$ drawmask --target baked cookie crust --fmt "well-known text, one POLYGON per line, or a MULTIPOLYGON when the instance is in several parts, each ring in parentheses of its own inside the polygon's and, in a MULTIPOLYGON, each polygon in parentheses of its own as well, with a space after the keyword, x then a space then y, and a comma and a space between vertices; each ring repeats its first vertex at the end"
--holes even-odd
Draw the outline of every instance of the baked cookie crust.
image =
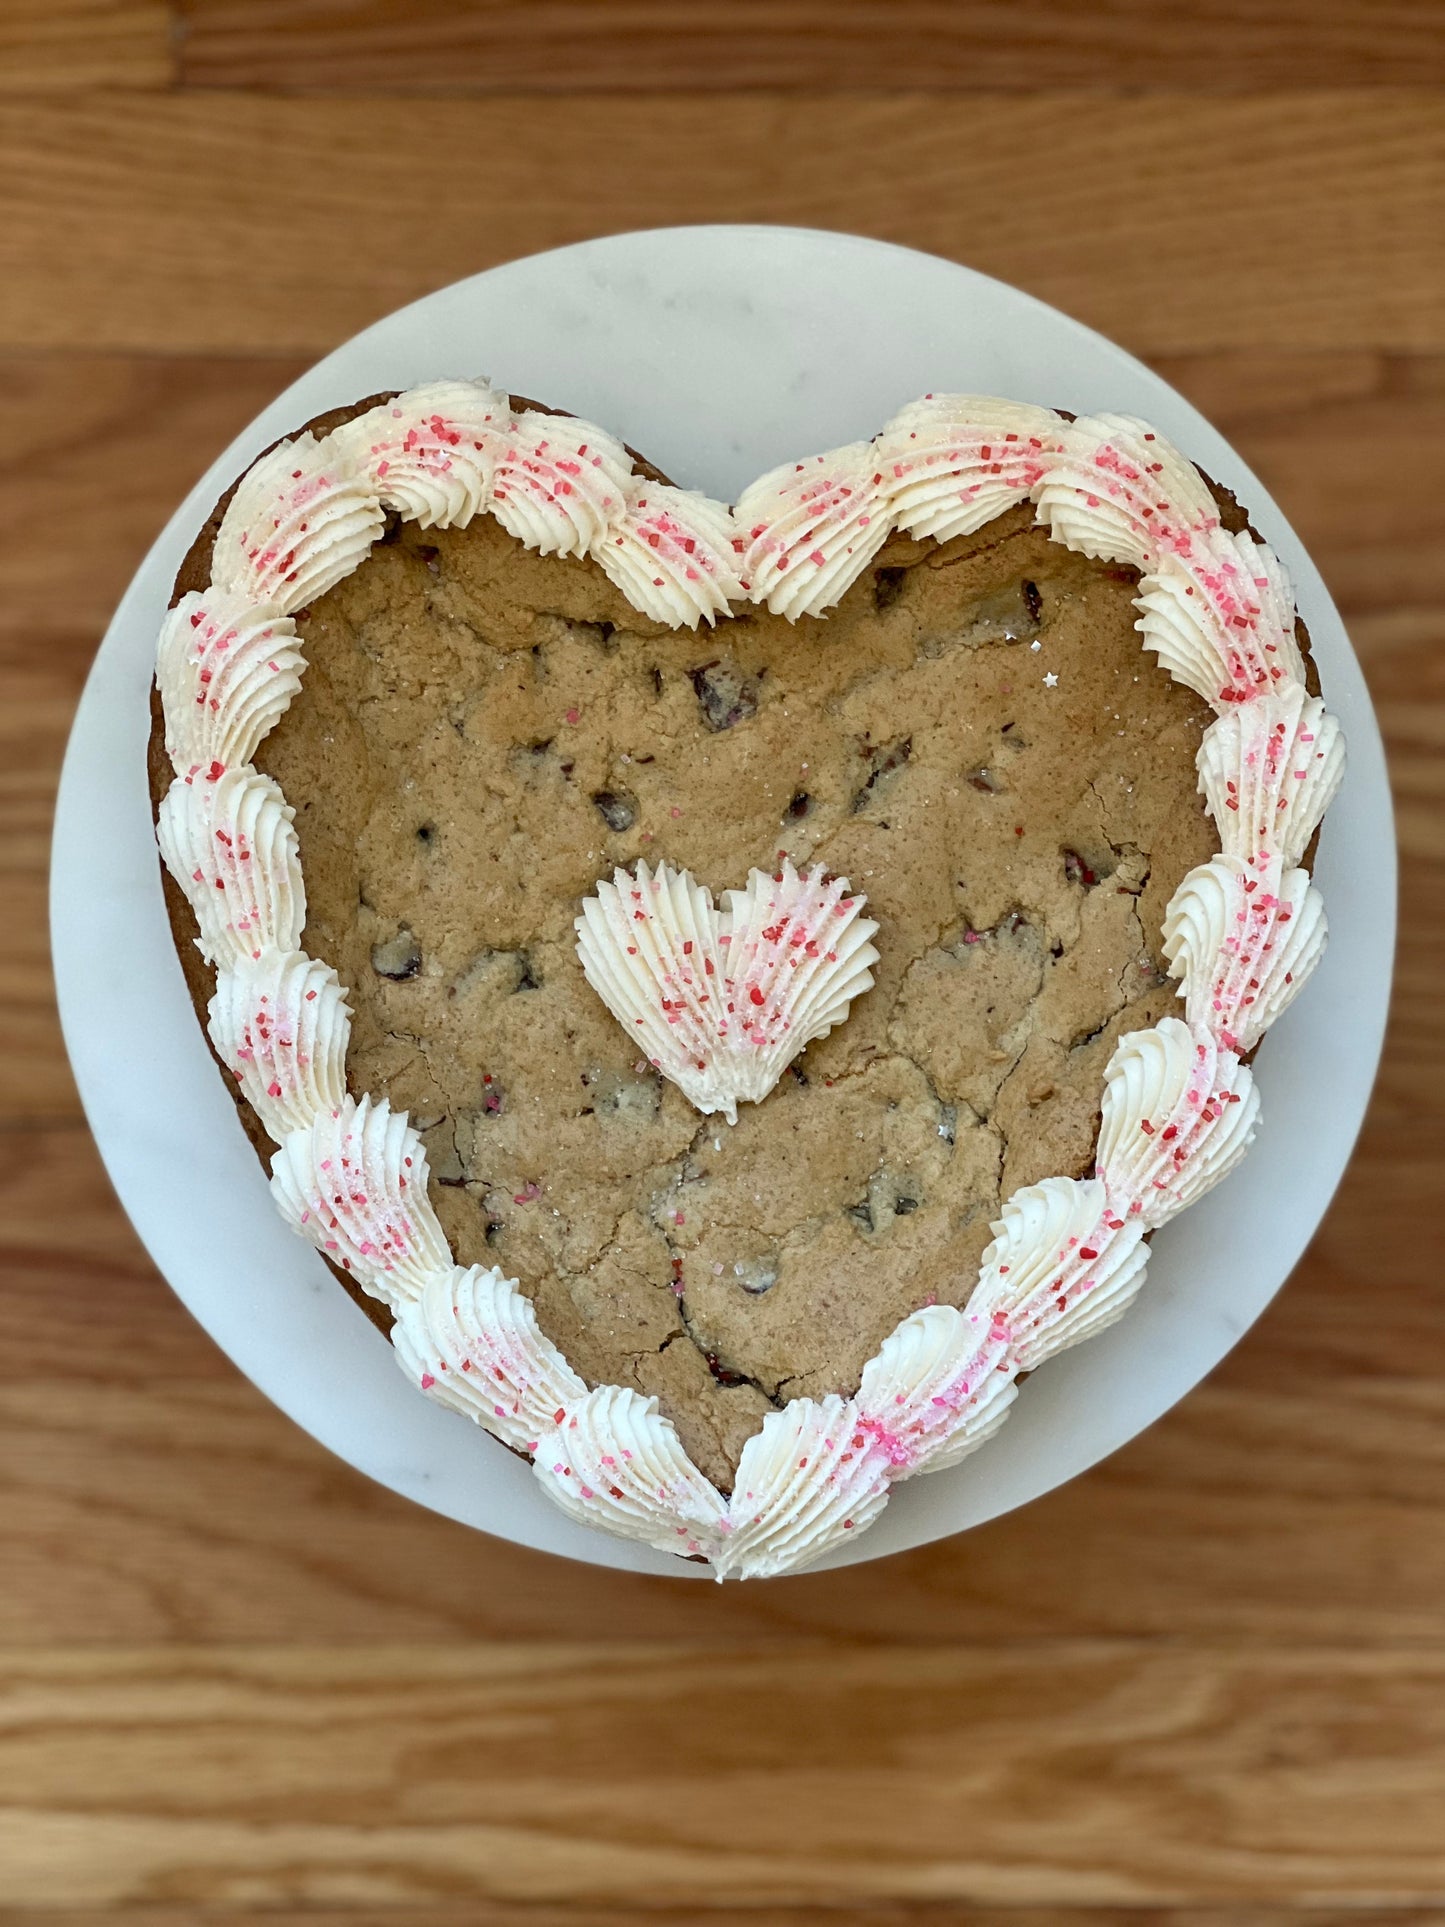
MULTIPOLYGON (((722 1490, 767 1411, 797 1395, 850 1390, 890 1329, 922 1303, 965 1303, 1002 1200, 1022 1184, 1092 1167, 1104 1068, 1119 1037, 1178 1009, 1159 946, 1165 908, 1181 879, 1220 846, 1196 789, 1194 757, 1211 709, 1138 646, 1134 569, 1091 562, 1051 541, 1023 506, 948 544, 895 536, 827 618, 782 619, 751 608, 699 636, 648 621, 588 562, 538 556, 485 516, 461 531, 424 531, 394 518, 370 559, 296 619, 308 666, 304 687, 254 759, 294 802, 309 901, 304 947, 338 971, 354 1011, 347 1081, 409 1111, 429 1151, 432 1199, 459 1263, 495 1265, 522 1282, 546 1331, 585 1379, 657 1394, 691 1458, 722 1490), (669 860, 717 893, 783 853, 847 876, 882 926, 877 986, 734 1128, 699 1115, 644 1062, 583 980, 571 928, 581 898, 617 865, 669 860)), ((211 987, 184 898, 167 880, 173 927, 201 1018, 211 987)), ((178 577, 177 594, 205 585, 221 504, 178 577)), ((151 762, 157 798, 171 777, 157 726, 151 762)), ((321 434, 371 403, 311 423, 321 434)), ((244 1105, 259 1152, 272 1144, 244 1105)))

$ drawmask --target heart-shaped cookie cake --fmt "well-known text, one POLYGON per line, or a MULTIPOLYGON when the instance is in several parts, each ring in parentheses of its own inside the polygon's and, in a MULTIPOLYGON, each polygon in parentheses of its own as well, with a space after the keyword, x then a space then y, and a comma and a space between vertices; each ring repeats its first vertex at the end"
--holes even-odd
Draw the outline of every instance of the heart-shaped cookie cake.
POLYGON ((1143 424, 974 397, 925 397, 873 439, 764 476, 733 509, 675 488, 601 429, 458 380, 326 416, 255 463, 195 542, 160 641, 152 772, 173 925, 194 998, 287 1214, 378 1318, 415 1383, 529 1457, 546 1492, 581 1519, 745 1576, 793 1569, 871 1522, 899 1478, 961 1459, 1004 1420, 1022 1374, 1119 1316, 1142 1285, 1150 1233, 1225 1175, 1252 1137, 1258 1102, 1246 1060, 1323 949, 1324 917, 1302 861, 1344 764, 1281 567, 1233 502, 1143 424))

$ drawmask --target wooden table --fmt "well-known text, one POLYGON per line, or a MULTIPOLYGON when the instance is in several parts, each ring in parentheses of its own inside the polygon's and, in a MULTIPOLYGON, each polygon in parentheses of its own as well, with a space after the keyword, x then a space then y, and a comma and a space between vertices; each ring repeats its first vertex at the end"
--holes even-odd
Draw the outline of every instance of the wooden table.
POLYGON ((1441 1312, 1445 715, 1445 305, 1441 8, 1427 0, 1157 7, 1022 0, 625 4, 347 0, 9 0, 0 14, 0 767, 5 940, 0 947, 0 1427, 0 1920, 61 1926, 338 1919, 373 1927, 696 1920, 732 1910, 753 1920, 1161 1927, 1440 1921, 1445 1892, 1445 1328, 1441 1312), (602 1574, 525 1553, 432 1518, 333 1462, 236 1376, 153 1273, 106 1188, 63 1058, 47 973, 44 898, 48 816, 70 713, 110 608, 165 514, 218 447, 311 358, 400 301, 517 253, 629 225, 727 218, 850 227, 953 255, 1055 301, 1145 356, 1221 424, 1310 543, 1349 621, 1388 734, 1398 804, 1405 904, 1394 1028, 1371 1118, 1337 1202, 1288 1291, 1209 1383, 1145 1437, 1072 1487, 964 1539, 842 1574, 723 1589, 602 1574))

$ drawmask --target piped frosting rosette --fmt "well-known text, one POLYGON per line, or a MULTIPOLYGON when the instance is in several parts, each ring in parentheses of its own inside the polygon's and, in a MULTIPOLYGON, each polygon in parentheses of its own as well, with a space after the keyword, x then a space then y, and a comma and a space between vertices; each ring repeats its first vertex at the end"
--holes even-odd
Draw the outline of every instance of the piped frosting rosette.
MULTIPOLYGON (((1144 1284, 1150 1235, 1227 1175, 1253 1138, 1260 1105, 1246 1058, 1319 961, 1324 911, 1301 863, 1344 769, 1340 726, 1306 687, 1289 580, 1265 545, 1222 529, 1213 497, 1193 466, 1144 423, 1111 415, 1076 419, 996 398, 929 396, 903 410, 875 439, 773 471, 726 507, 640 476, 615 438, 574 418, 521 410, 483 382, 442 381, 384 401, 325 437, 297 436, 252 465, 221 522, 209 588, 180 600, 162 627, 156 672, 175 780, 160 807, 157 838, 217 974, 208 1027, 217 1052, 276 1143, 271 1189, 286 1220, 391 1311, 397 1362, 419 1390, 529 1457, 541 1489, 572 1518, 747 1578, 798 1570, 867 1530, 899 1480, 954 1464, 989 1439, 1013 1409, 1019 1377, 1120 1318, 1144 1284), (459 527, 486 511, 531 549, 593 558, 641 614, 675 628, 713 621, 746 598, 793 619, 823 614, 863 572, 894 529, 947 541, 1028 500, 1056 541, 1137 568, 1143 644, 1218 711, 1198 754, 1199 781, 1222 851, 1183 880, 1168 910, 1163 941, 1185 1014, 1121 1038, 1106 1069, 1095 1174, 1028 1185, 1005 1201, 967 1306, 928 1305, 902 1320, 865 1367, 855 1394, 791 1400, 749 1439, 726 1497, 693 1465, 658 1402, 623 1386, 588 1387, 542 1330, 526 1293, 494 1268, 457 1266, 429 1200, 426 1152, 405 1115, 346 1087, 350 1014, 336 973, 302 949, 306 899, 291 806, 251 758, 298 691, 304 667, 293 615, 363 562, 389 510, 429 527, 459 527)), ((578 930, 590 981, 696 1103, 726 1112, 763 1096, 792 1054, 844 1017, 877 955, 845 885, 786 870, 732 895, 721 917, 687 876, 618 873, 585 908, 578 930), (729 966, 759 1024, 754 1063, 719 1072, 705 960, 721 961, 725 935, 748 967, 729 966), (624 928, 644 905, 650 922, 645 968, 624 928), (785 962, 803 988, 773 1010, 773 981, 785 962), (807 951, 825 917, 836 934, 818 959, 807 951)))

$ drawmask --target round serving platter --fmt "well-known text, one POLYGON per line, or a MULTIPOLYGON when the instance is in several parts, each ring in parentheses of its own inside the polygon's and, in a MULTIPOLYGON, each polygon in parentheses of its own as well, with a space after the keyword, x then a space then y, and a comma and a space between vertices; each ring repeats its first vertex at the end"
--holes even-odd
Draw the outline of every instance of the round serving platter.
POLYGON ((242 1371, 298 1424, 366 1475, 454 1519, 530 1546, 612 1567, 685 1576, 706 1570, 575 1524, 550 1504, 525 1465, 461 1419, 415 1396, 389 1349, 314 1253, 283 1225, 189 1003, 163 905, 144 764, 155 641, 180 561, 216 498, 267 444, 329 407, 447 375, 486 375, 500 387, 596 420, 685 484, 726 500, 775 463, 871 435, 901 404, 928 390, 996 394, 1068 409, 1142 415, 1241 500, 1292 576, 1328 702, 1344 724, 1350 767, 1323 829, 1314 870, 1329 912, 1330 949, 1305 992, 1272 1030, 1254 1067, 1264 1103, 1261 1134, 1238 1172, 1156 1237, 1145 1292, 1119 1325, 1046 1365, 1025 1387, 1009 1426, 963 1465, 898 1487, 878 1525, 822 1566, 876 1558, 971 1527, 1051 1490, 1136 1436, 1204 1377, 1257 1318, 1288 1276, 1328 1206, 1362 1121, 1382 1043, 1394 944, 1395 862, 1391 806, 1379 733, 1356 656, 1317 569, 1263 486, 1210 424, 1156 374, 1092 331, 1033 298, 954 263, 853 236, 768 227, 705 227, 626 234, 533 256, 452 285, 384 319, 316 364, 246 428, 191 491, 136 572, 99 651, 72 729, 57 809, 52 868, 52 936, 62 1024, 87 1115, 114 1186, 152 1257, 184 1303, 242 1371))

